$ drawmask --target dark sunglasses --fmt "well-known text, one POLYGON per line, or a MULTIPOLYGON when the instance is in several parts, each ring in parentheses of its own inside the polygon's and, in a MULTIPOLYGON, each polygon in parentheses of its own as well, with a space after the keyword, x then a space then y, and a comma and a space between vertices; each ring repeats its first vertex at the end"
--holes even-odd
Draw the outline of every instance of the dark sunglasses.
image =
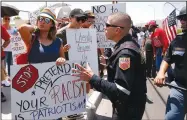
POLYGON ((124 27, 113 25, 106 23, 105 22, 106 27, 118 27, 124 29, 124 27))
POLYGON ((6 20, 10 20, 10 18, 3 18, 6 20))
POLYGON ((51 20, 50 18, 45 18, 40 16, 39 18, 38 16, 38 20, 41 22, 44 20, 46 24, 49 24, 51 20))
POLYGON ((85 17, 76 17, 77 22, 82 21, 83 23, 88 19, 85 17))

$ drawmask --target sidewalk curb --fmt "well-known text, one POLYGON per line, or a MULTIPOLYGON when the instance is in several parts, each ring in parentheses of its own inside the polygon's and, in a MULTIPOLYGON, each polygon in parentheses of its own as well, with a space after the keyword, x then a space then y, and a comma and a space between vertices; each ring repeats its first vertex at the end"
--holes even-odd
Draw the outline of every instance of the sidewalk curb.
POLYGON ((95 105, 96 108, 94 109, 86 109, 87 113, 87 120, 94 120, 95 114, 98 107, 102 99, 102 93, 101 93, 97 91, 93 91, 92 95, 90 96, 88 100, 94 105, 95 105))

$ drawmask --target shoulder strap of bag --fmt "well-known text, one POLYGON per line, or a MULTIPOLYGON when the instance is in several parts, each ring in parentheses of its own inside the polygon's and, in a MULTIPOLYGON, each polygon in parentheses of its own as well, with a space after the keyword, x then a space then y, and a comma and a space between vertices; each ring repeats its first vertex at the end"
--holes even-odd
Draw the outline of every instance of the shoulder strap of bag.
POLYGON ((31 49, 36 38, 36 35, 34 34, 32 34, 31 44, 28 51, 28 55, 30 53, 31 49))

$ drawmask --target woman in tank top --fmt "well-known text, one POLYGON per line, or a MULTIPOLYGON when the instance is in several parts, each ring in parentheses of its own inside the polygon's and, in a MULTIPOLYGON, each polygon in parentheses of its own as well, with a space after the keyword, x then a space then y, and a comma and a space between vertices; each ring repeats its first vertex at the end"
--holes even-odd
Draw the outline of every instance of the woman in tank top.
POLYGON ((59 38, 56 37, 56 28, 55 24, 56 18, 55 13, 49 8, 44 8, 40 14, 37 18, 36 25, 35 27, 30 25, 23 25, 18 29, 21 36, 26 45, 26 46, 28 49, 31 45, 31 49, 27 51, 29 51, 28 62, 31 63, 35 63, 52 62, 56 61, 56 64, 59 65, 65 63, 64 52, 65 50, 69 50, 67 48, 67 46, 63 47, 63 41, 59 38))

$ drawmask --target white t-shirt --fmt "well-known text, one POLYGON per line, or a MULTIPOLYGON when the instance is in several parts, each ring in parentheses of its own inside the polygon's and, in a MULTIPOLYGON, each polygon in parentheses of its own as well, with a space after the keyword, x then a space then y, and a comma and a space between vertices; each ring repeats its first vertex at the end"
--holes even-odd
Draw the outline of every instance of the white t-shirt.
POLYGON ((138 39, 138 43, 141 47, 142 45, 142 41, 143 41, 145 37, 144 38, 145 33, 143 32, 139 32, 141 33, 137 33, 138 39))
MULTIPOLYGON (((6 31, 9 33, 10 37, 11 36, 15 34, 16 34, 17 31, 16 28, 12 27, 6 31)), ((4 51, 8 51, 11 52, 12 51, 11 46, 11 42, 4 50, 4 51)))

